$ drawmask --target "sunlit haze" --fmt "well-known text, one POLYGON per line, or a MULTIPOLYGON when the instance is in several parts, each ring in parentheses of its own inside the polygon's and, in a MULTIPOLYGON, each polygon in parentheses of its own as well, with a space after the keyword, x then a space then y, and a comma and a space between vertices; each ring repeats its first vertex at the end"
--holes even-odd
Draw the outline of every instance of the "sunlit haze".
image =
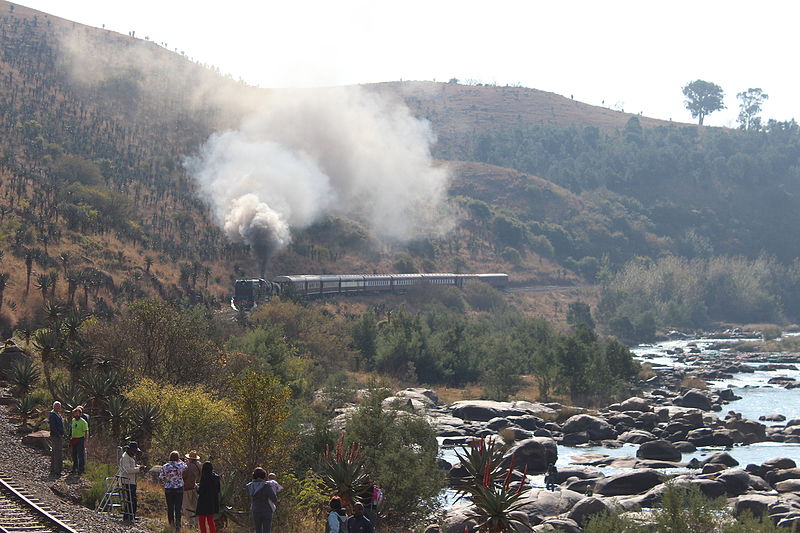
POLYGON ((797 3, 777 2, 758 4, 743 1, 671 2, 667 3, 574 1, 570 2, 502 1, 365 1, 229 2, 191 1, 26 0, 21 4, 85 24, 145 38, 183 52, 196 61, 219 67, 222 72, 263 87, 323 86, 401 80, 427 80, 519 85, 553 92, 592 104, 660 118, 692 123, 690 113, 683 108, 682 85, 699 78, 719 84, 725 92, 726 110, 711 114, 705 122, 710 125, 735 125, 738 104, 736 93, 757 86, 769 94, 762 116, 782 120, 800 117, 800 79, 789 60, 795 47, 797 3))

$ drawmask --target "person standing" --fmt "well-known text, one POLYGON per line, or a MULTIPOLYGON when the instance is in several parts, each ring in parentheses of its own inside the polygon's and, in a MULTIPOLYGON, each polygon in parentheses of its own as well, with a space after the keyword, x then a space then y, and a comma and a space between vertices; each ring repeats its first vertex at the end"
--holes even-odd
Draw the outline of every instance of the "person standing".
POLYGON ((89 432, 88 422, 82 416, 82 410, 79 406, 72 411, 71 432, 71 437, 70 441, 73 466, 71 472, 81 475, 85 469, 85 442, 89 432))
POLYGON ((171 526, 177 531, 181 529, 181 513, 184 490, 184 486, 183 473, 187 466, 182 460, 178 451, 171 451, 169 461, 162 466, 159 475, 159 480, 163 483, 167 507, 168 521, 171 526))
POLYGON ((272 507, 269 503, 276 503, 276 496, 271 486, 266 483, 267 473, 263 468, 259 467, 254 470, 252 477, 254 479, 246 486, 251 502, 251 511, 255 533, 271 533, 271 528, 273 516, 272 507))
POLYGON ((379 518, 378 511, 378 507, 382 501, 383 497, 383 493, 376 483, 374 483, 368 474, 365 479, 365 489, 360 495, 360 500, 364 506, 364 514, 370 521, 374 530, 377 531, 379 518))
POLYGON ((196 450, 192 450, 183 457, 186 459, 186 468, 183 472, 184 491, 182 508, 184 516, 189 524, 193 526, 197 526, 197 513, 196 513, 198 497, 197 488, 201 475, 201 468, 200 457, 196 450))
POLYGON ((51 444, 52 449, 50 475, 60 477, 63 467, 63 453, 64 437, 65 433, 64 428, 64 422, 61 413, 62 407, 60 401, 55 401, 49 416, 49 424, 51 444))
POLYGON ((368 518, 364 516, 364 505, 360 502, 358 502, 353 505, 353 515, 347 521, 347 533, 375 533, 374 526, 368 518))
POLYGON ((141 452, 136 442, 133 441, 128 444, 125 451, 120 458, 118 475, 122 484, 123 494, 123 521, 129 524, 133 523, 135 519, 137 508, 136 477, 138 473, 143 467, 136 463, 136 455, 141 452))
POLYGON ((213 466, 211 462, 207 461, 203 463, 200 479, 197 490, 198 496, 196 511, 201 533, 216 533, 216 525, 214 519, 214 515, 220 512, 220 502, 221 484, 219 476, 213 472, 213 466))
POLYGON ((331 510, 328 515, 326 525, 326 533, 347 533, 346 528, 347 517, 346 512, 342 507, 341 501, 339 497, 333 497, 330 501, 330 506, 331 510))

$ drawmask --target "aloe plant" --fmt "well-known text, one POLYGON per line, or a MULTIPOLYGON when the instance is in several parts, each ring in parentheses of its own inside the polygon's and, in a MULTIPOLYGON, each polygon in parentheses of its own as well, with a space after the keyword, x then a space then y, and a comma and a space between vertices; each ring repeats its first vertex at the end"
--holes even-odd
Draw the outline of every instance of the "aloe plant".
POLYGON ((461 497, 474 493, 488 472, 493 485, 501 484, 506 474, 503 465, 505 448, 495 438, 489 437, 488 439, 478 438, 470 440, 469 446, 462 449, 463 453, 455 451, 461 465, 468 473, 455 481, 455 488, 461 493, 461 497))
POLYGON ((27 395, 20 398, 16 401, 15 408, 16 412, 19 414, 21 421, 21 427, 26 426, 29 419, 33 418, 37 414, 38 403, 34 397, 30 395, 27 395))
POLYGON ((39 381, 40 377, 40 372, 37 366, 32 361, 27 360, 17 361, 11 368, 10 381, 17 395, 26 395, 33 390, 39 381))
POLYGON ((523 473, 522 480, 516 488, 510 488, 511 480, 514 469, 514 462, 513 458, 505 473, 501 484, 495 483, 492 465, 487 461, 483 477, 473 486, 470 497, 474 507, 466 513, 466 517, 474 521, 477 526, 477 531, 485 533, 510 533, 526 531, 531 531, 531 527, 520 519, 515 512, 520 511, 524 504, 522 500, 527 470, 527 466, 523 473))
POLYGON ((323 485, 331 492, 337 494, 342 500, 343 505, 347 506, 351 505, 367 486, 367 474, 363 456, 362 458, 359 444, 354 442, 349 447, 345 447, 345 434, 343 431, 334 451, 328 446, 320 461, 320 473, 323 485))

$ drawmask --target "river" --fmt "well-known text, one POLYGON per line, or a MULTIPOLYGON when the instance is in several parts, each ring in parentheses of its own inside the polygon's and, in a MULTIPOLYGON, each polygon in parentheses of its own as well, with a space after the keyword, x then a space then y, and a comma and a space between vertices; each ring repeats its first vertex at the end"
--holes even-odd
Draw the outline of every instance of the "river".
MULTIPOLYGON (((771 378, 783 376, 800 380, 800 370, 779 370, 775 371, 758 371, 751 373, 734 374, 733 378, 708 382, 711 388, 730 388, 741 398, 723 407, 723 413, 731 410, 742 413, 744 418, 758 420, 759 416, 776 413, 786 416, 787 420, 800 417, 800 389, 788 389, 768 383, 771 378)), ((703 355, 725 357, 728 351, 723 345, 747 339, 730 339, 698 338, 696 339, 674 340, 638 346, 631 349, 635 356, 642 362, 682 368, 691 368, 691 364, 682 363, 677 356, 668 354, 679 348, 688 353, 688 344, 693 344, 702 350, 703 355)), ((781 456, 790 457, 800 462, 800 444, 789 444, 773 442, 764 442, 748 445, 738 445, 728 452, 737 459, 742 467, 748 464, 760 464, 770 458, 781 456)), ((572 463, 571 457, 578 454, 599 453, 611 456, 635 456, 638 445, 625 445, 619 448, 607 448, 600 446, 584 446, 570 447, 559 445, 557 466, 566 466, 572 463)), ((694 457, 701 460, 707 455, 725 449, 720 447, 703 447, 692 453, 683 454, 682 462, 688 462, 694 457)), ((453 448, 441 448, 441 456, 452 464, 458 462, 453 448)), ((528 485, 544 488, 543 475, 528 477, 528 485)), ((607 476, 622 472, 627 469, 595 466, 607 476)), ((452 503, 457 495, 449 489, 443 498, 447 505, 452 503)), ((669 469, 664 472, 679 473, 680 469, 669 469)), ((768 425, 781 423, 764 422, 768 425)))

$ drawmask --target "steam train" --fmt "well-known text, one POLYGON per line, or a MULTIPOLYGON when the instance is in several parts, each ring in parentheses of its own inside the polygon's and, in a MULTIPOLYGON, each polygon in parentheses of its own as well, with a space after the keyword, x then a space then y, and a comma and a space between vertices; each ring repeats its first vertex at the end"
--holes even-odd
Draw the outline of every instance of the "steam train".
POLYGON ((463 287, 465 282, 472 280, 482 281, 496 288, 505 288, 508 283, 508 275, 503 273, 469 274, 435 273, 424 274, 358 274, 336 275, 299 275, 279 276, 270 281, 259 279, 236 280, 234 284, 234 294, 230 305, 236 310, 251 310, 274 295, 291 294, 307 297, 372 292, 393 292, 404 291, 411 287, 430 285, 463 287))

